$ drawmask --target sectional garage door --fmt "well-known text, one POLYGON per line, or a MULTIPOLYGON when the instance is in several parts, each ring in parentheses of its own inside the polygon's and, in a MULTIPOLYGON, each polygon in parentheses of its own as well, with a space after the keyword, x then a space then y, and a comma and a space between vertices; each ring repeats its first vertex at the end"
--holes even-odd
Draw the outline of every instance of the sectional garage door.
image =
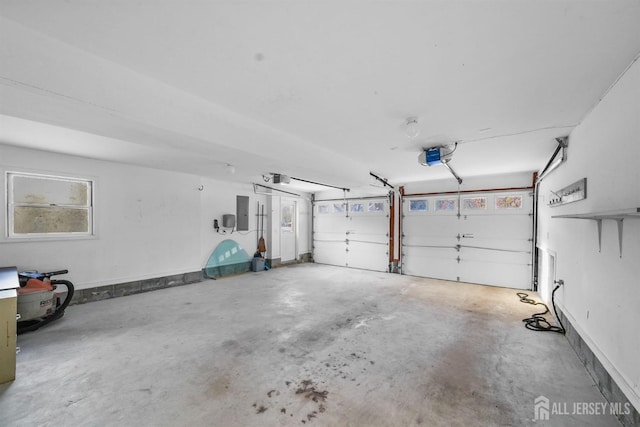
POLYGON ((402 239, 402 273, 411 275, 522 289, 531 289, 531 253, 533 222, 532 217, 532 198, 529 192, 485 193, 421 197, 415 196, 403 198, 402 239))
POLYGON ((389 201, 388 197, 319 201, 314 202, 314 218, 313 251, 314 261, 318 263, 380 271, 388 271, 389 261, 388 251, 389 209, 389 201))

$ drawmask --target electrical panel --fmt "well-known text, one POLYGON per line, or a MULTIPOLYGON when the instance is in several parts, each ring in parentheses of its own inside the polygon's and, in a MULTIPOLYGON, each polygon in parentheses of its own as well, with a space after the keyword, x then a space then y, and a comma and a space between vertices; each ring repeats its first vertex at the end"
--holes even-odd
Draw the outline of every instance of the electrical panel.
POLYGON ((236 198, 236 205, 237 227, 237 231, 249 231, 249 196, 241 196, 237 195, 236 198))

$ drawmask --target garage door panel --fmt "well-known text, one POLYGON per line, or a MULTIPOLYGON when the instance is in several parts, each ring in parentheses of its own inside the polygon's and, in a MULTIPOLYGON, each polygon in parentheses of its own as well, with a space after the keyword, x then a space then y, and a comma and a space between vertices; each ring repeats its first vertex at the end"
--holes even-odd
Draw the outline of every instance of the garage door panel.
POLYGON ((314 242, 314 261, 318 263, 343 266, 347 264, 347 257, 346 248, 344 243, 318 242, 314 242))
POLYGON ((388 246, 386 243, 382 244, 363 243, 350 241, 347 250, 347 263, 348 267, 379 271, 388 271, 388 246))
POLYGON ((530 261, 530 254, 523 252, 496 250, 491 250, 463 247, 460 251, 460 257, 462 260, 479 261, 485 261, 491 263, 510 263, 528 264, 530 261))
POLYGON ((372 219, 370 218, 357 218, 351 221, 352 226, 346 230, 347 239, 351 241, 357 241, 363 243, 387 244, 389 239, 387 233, 389 225, 386 217, 372 219))
POLYGON ((529 289, 531 278, 530 258, 532 233, 531 198, 523 192, 499 192, 493 193, 467 193, 461 196, 441 195, 410 198, 411 202, 404 200, 402 221, 403 243, 402 271, 407 274, 484 284, 529 289), (456 212, 436 210, 444 205, 438 201, 446 201, 445 206, 455 208, 456 212), (444 247, 455 248, 446 257, 447 249, 437 249, 444 247), (421 205, 422 211, 410 210, 421 205), (462 203, 460 209, 456 203, 462 203))
POLYGON ((462 248, 466 248, 505 251, 525 252, 529 253, 531 249, 531 243, 529 240, 504 238, 474 238, 470 239, 461 238, 459 243, 462 248))
POLYGON ((459 220, 454 216, 406 216, 403 220, 403 229, 411 230, 411 235, 420 236, 450 236, 452 230, 457 227, 459 220))
POLYGON ((455 248, 456 244, 455 236, 450 235, 448 236, 412 236, 406 235, 403 239, 403 246, 408 248, 419 247, 440 247, 455 248))
POLYGON ((531 237, 532 219, 527 215, 504 215, 500 216, 470 216, 465 220, 461 220, 459 227, 462 234, 472 233, 477 237, 506 237, 518 239, 527 239, 531 237))
POLYGON ((388 240, 388 236, 378 235, 371 235, 354 233, 350 233, 347 237, 348 242, 351 243, 375 244, 380 245, 387 245, 388 240))
POLYGON ((348 223, 345 217, 321 217, 316 220, 314 229, 318 232, 343 233, 344 234, 348 228, 348 223))
POLYGON ((407 248, 403 254, 403 274, 449 280, 457 280, 457 263, 456 259, 457 253, 454 249, 421 248, 407 248))
MULTIPOLYGON (((349 224, 356 224, 352 226, 362 231, 376 232, 380 233, 381 229, 379 228, 380 224, 384 226, 383 231, 387 228, 387 219, 386 213, 382 212, 375 214, 352 214, 348 219, 349 224)), ((347 228, 352 228, 348 225, 347 228)))
POLYGON ((427 218, 424 216, 406 216, 403 220, 403 232, 404 234, 402 242, 404 247, 447 247, 451 248, 455 247, 455 239, 456 235, 455 231, 458 221, 456 217, 446 216, 430 216, 427 218))
POLYGON ((521 289, 529 289, 530 285, 529 277, 530 269, 528 265, 520 263, 490 262, 485 260, 481 261, 475 261, 467 259, 462 259, 460 263, 460 274, 459 272, 460 281, 464 282, 521 289))
POLYGON ((343 242, 346 240, 346 236, 344 230, 343 232, 325 231, 314 231, 314 235, 315 239, 319 241, 328 240, 335 240, 343 242))
POLYGON ((389 265, 388 246, 389 216, 389 201, 385 198, 375 199, 349 199, 346 204, 318 201, 314 211, 314 260, 320 263, 379 271, 388 271, 389 265), (341 211, 333 205, 343 206, 345 211, 341 211))

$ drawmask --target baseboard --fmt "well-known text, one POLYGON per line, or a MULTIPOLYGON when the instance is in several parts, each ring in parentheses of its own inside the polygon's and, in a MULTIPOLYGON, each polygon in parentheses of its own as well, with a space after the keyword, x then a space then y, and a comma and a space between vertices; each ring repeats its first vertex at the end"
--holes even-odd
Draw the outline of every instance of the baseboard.
MULTIPOLYGON (((75 290, 74 295, 69 305, 81 304, 109 299, 177 286, 179 286, 202 281, 208 278, 216 278, 231 275, 239 274, 250 271, 250 262, 212 268, 181 274, 144 279, 134 281, 75 290)), ((271 266, 274 267, 313 261, 310 253, 300 254, 299 260, 283 263, 278 258, 271 260, 271 266)))
POLYGON ((279 267, 282 263, 281 262, 281 258, 267 258, 266 260, 271 268, 275 268, 279 267))
POLYGON ((75 290, 74 295, 71 301, 70 305, 80 304, 131 295, 150 291, 189 284, 203 281, 205 277, 202 270, 186 273, 134 281, 122 283, 75 290))
POLYGON ((632 409, 631 414, 626 414, 622 413, 618 415, 619 421, 625 426, 640 426, 640 417, 638 399, 631 388, 597 348, 591 343, 587 343, 579 331, 574 325, 573 318, 563 312, 561 307, 558 307, 558 315, 566 330, 566 337, 569 342, 605 398, 612 403, 621 403, 623 408, 629 404, 632 409), (592 345, 596 349, 597 355, 592 349, 592 345), (609 365, 607 370, 605 364, 609 365))
POLYGON ((298 259, 294 260, 286 261, 282 261, 281 258, 272 258, 267 260, 272 268, 276 268, 282 266, 286 266, 294 264, 306 263, 313 262, 312 255, 311 253, 305 253, 299 255, 298 259))

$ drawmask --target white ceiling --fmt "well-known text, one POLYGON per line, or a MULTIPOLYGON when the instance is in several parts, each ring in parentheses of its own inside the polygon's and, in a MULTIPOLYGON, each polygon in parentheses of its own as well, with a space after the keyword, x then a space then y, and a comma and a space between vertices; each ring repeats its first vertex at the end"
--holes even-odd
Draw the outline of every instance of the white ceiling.
POLYGON ((451 165, 461 177, 537 170, 544 166, 555 146, 554 138, 569 134, 640 52, 640 1, 634 0, 584 1, 571 0, 315 1, 200 1, 0 0, 0 143, 187 172, 242 182, 261 182, 263 173, 275 172, 349 188, 368 184, 370 170, 396 184, 451 177, 446 169, 421 167, 416 160, 421 148, 460 140, 451 165), (413 140, 406 137, 402 126, 409 116, 418 116, 421 134, 413 140), (235 165, 235 175, 226 174, 226 163, 235 165))

